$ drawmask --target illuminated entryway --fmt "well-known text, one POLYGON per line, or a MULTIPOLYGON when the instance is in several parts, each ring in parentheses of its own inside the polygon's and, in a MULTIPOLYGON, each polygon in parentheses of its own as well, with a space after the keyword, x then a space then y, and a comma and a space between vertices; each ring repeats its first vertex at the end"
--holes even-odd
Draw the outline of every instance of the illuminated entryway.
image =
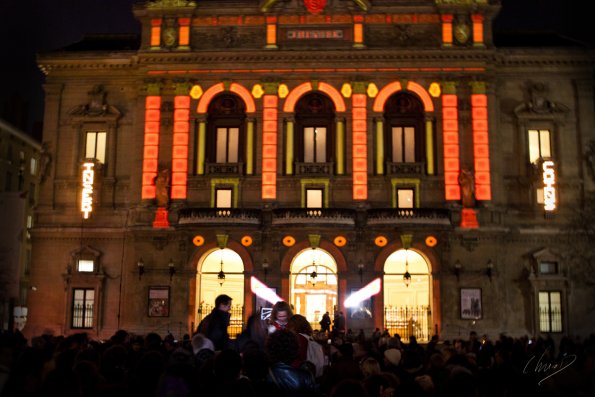
POLYGON ((206 254, 199 262, 197 267, 196 286, 197 284, 196 299, 197 314, 196 312, 195 324, 199 324, 201 319, 208 314, 213 308, 216 297, 221 294, 227 294, 233 299, 232 306, 232 314, 229 332, 232 337, 241 332, 243 314, 244 298, 244 265, 242 259, 234 250, 227 249, 216 249, 206 254))
POLYGON ((422 255, 411 249, 401 249, 391 254, 387 259, 384 265, 384 324, 391 334, 397 333, 403 338, 407 338, 411 335, 415 335, 418 340, 428 340, 430 335, 430 318, 431 314, 430 301, 430 284, 431 280, 428 262, 422 255))
POLYGON ((307 249, 299 253, 294 259, 291 265, 290 282, 290 302, 293 304, 295 313, 305 316, 312 325, 314 329, 320 328, 319 322, 323 314, 327 311, 332 315, 333 309, 337 303, 337 266, 332 256, 327 252, 319 248, 317 249, 307 249))

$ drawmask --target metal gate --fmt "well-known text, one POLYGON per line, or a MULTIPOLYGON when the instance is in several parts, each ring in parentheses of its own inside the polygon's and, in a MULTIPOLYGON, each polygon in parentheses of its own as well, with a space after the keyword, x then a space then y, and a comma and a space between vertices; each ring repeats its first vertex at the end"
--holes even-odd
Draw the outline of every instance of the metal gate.
POLYGON ((384 328, 389 330, 390 335, 398 334, 404 340, 408 339, 411 335, 415 336, 418 341, 429 341, 431 334, 431 311, 430 306, 425 306, 405 306, 397 307, 390 306, 384 307, 384 328))

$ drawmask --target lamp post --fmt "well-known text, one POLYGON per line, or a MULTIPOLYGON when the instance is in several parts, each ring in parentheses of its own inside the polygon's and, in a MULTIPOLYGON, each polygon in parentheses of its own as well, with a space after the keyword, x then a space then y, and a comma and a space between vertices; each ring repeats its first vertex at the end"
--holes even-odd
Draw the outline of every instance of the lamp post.
POLYGON ((460 281, 460 274, 462 267, 462 266, 459 260, 457 260, 454 265, 454 273, 457 279, 457 281, 460 281))
POLYGON ((142 259, 143 258, 140 258, 137 263, 137 267, 139 280, 141 280, 143 273, 144 275, 145 269, 145 265, 142 259))
POLYGON ((264 277, 265 284, 267 280, 267 278, 269 265, 267 260, 265 258, 262 264, 262 265, 264 277))
POLYGON ((175 265, 172 259, 169 260, 168 266, 170 281, 171 282, 174 275, 176 271, 175 269, 175 265))
POLYGON ((360 284, 363 283, 363 276, 364 264, 360 262, 357 266, 358 266, 358 271, 360 279, 360 284))

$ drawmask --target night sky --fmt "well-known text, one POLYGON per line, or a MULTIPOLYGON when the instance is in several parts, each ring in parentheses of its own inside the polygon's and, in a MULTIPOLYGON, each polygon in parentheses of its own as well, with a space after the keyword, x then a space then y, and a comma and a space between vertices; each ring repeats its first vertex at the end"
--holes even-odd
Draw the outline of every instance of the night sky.
MULTIPOLYGON (((36 69, 35 54, 55 50, 79 41, 87 34, 99 34, 138 33, 140 28, 132 13, 133 0, 0 0, 0 40, 2 55, 0 63, 0 117, 12 123, 31 135, 39 135, 43 113, 43 75, 36 69)), ((595 29, 583 2, 579 0, 502 0, 502 10, 494 25, 496 42, 508 45, 523 44, 515 39, 518 34, 535 33, 563 37, 569 41, 595 43, 595 29)))

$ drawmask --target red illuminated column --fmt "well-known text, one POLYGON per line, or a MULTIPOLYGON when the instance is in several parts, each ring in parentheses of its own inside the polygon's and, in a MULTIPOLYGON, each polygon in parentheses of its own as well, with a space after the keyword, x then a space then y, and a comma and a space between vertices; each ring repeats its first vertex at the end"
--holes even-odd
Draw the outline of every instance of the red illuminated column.
POLYGON ((471 98, 472 112, 472 123, 473 137, 474 159, 475 181, 475 198, 478 200, 491 200, 491 184, 490 169, 489 146, 488 119, 487 96, 485 93, 485 83, 481 82, 476 82, 472 84, 472 94, 471 98))
POLYGON ((357 93, 352 94, 352 155, 353 197, 354 200, 366 200, 368 196, 367 179, 367 111, 366 107, 367 101, 367 94, 357 93))
POLYGON ((453 15, 447 14, 441 15, 442 25, 442 40, 443 46, 448 47, 452 46, 453 42, 453 15))
POLYGON ((278 113, 278 95, 266 94, 263 97, 263 127, 262 150, 262 200, 267 199, 272 200, 276 199, 276 180, 277 158, 278 113))
POLYGON ((150 45, 152 49, 157 49, 160 47, 161 43, 161 26, 162 22, 161 19, 152 19, 151 22, 150 45))
POLYGON ((459 150, 459 137, 457 97, 454 83, 445 83, 443 87, 442 104, 443 143, 444 163, 445 199, 449 201, 460 200, 460 187, 458 182, 458 178, 460 169, 459 150))
POLYGON ((189 135, 190 123, 189 125, 190 107, 190 97, 186 95, 179 95, 174 97, 174 120, 173 133, 172 156, 171 194, 171 199, 186 199, 187 195, 188 156, 189 135))
POLYGON ((475 14, 471 16, 473 27, 473 42, 474 46, 480 47, 484 47, 484 15, 475 14))
POLYGON ((158 163, 160 123, 160 118, 161 96, 157 95, 151 95, 146 97, 145 106, 144 144, 143 155, 142 189, 141 194, 141 199, 155 199, 155 190, 154 179, 157 175, 158 163))

